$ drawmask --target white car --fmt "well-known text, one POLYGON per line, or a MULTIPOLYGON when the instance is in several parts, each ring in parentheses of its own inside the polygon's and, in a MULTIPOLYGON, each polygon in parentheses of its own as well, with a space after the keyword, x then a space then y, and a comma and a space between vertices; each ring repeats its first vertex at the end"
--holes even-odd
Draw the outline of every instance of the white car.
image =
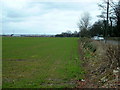
POLYGON ((91 39, 96 40, 104 40, 104 37, 99 36, 95 36, 91 39))

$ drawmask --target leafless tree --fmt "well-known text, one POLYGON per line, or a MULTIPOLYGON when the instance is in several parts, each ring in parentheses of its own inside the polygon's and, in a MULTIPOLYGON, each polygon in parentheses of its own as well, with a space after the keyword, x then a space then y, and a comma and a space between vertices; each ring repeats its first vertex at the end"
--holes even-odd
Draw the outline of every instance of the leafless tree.
POLYGON ((88 29, 90 25, 90 20, 91 18, 89 13, 87 12, 86 12, 82 14, 80 19, 78 25, 80 32, 80 36, 84 37, 85 36, 89 36, 88 33, 89 35, 88 30, 88 29))
POLYGON ((120 30, 119 32, 120 28, 120 0, 103 0, 103 2, 98 4, 98 5, 102 11, 101 15, 100 15, 97 17, 104 18, 104 20, 105 20, 109 19, 110 21, 113 20, 114 22, 114 26, 116 24, 117 25, 118 35, 119 37, 120 32, 119 34, 120 30), (108 7, 109 9, 107 12, 108 7))
POLYGON ((91 18, 89 13, 87 12, 86 12, 82 14, 78 24, 79 30, 86 29, 87 31, 90 24, 90 20, 91 18))

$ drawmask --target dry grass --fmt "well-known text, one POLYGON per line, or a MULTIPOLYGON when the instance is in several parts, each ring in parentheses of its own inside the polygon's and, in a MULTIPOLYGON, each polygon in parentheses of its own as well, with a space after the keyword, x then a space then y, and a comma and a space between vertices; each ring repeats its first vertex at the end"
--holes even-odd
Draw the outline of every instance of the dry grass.
POLYGON ((120 52, 119 48, 120 50, 120 45, 107 45, 107 49, 106 54, 110 63, 110 68, 115 69, 118 67, 120 67, 120 54, 119 56, 120 52))
POLYGON ((120 54, 119 56, 120 50, 119 51, 120 45, 119 46, 117 45, 110 45, 102 43, 103 42, 89 40, 85 39, 81 39, 83 40, 80 40, 80 50, 82 50, 81 57, 82 58, 84 63, 83 62, 83 66, 86 72, 85 77, 85 81, 87 82, 86 85, 83 86, 83 88, 118 88, 119 86, 119 80, 118 82, 119 76, 119 70, 118 70, 120 66, 120 54), (88 48, 90 47, 86 48, 84 46, 85 44, 89 44, 90 45, 85 45, 87 46, 91 45, 89 43, 93 44, 93 47, 94 45, 96 50, 97 51, 93 52, 88 48))

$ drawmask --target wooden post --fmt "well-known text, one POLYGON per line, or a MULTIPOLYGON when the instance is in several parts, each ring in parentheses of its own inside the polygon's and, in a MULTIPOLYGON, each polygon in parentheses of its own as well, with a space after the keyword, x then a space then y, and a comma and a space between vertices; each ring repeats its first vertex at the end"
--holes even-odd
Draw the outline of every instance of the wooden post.
POLYGON ((109 15, 109 0, 107 0, 107 16, 106 27, 105 38, 106 36, 105 41, 106 44, 108 32, 108 28, 109 20, 108 21, 109 15))
POLYGON ((111 28, 110 31, 110 37, 112 33, 112 17, 110 17, 111 28))

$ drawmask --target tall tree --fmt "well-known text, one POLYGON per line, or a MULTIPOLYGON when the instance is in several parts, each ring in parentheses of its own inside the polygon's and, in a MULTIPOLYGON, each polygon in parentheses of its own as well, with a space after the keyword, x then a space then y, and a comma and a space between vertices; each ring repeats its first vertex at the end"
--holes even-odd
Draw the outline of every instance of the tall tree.
POLYGON ((115 12, 117 19, 117 25, 118 35, 120 38, 120 0, 119 1, 115 8, 115 12))
POLYGON ((103 2, 98 4, 98 5, 101 9, 102 10, 102 14, 98 16, 105 19, 103 20, 105 20, 109 19, 111 22, 111 19, 116 22, 114 24, 116 23, 117 25, 117 29, 118 35, 115 36, 120 36, 120 0, 115 1, 117 0, 112 1, 114 0, 104 0, 103 2), (109 7, 109 11, 108 9, 109 7), (107 13, 107 11, 108 11, 108 12, 107 13))

